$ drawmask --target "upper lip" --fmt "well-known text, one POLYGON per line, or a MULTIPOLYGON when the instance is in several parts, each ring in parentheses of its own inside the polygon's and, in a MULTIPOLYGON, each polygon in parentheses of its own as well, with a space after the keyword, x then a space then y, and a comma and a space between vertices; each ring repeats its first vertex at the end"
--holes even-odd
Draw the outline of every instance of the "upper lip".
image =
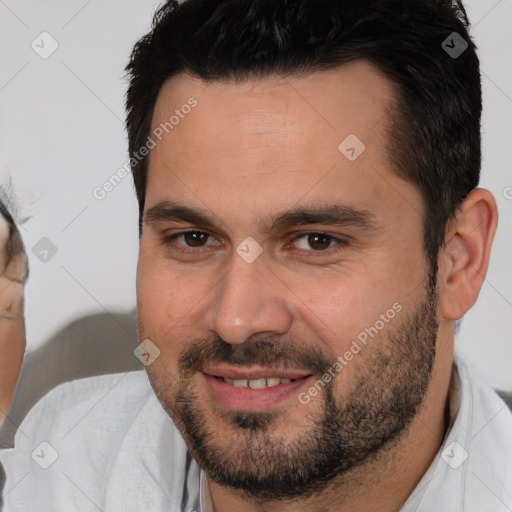
POLYGON ((219 365, 217 366, 213 366, 203 369, 203 373, 208 375, 232 379, 240 379, 253 380, 261 378, 278 378, 298 379, 311 375, 311 373, 303 370, 284 369, 274 368, 267 368, 259 366, 243 367, 236 367, 225 365, 219 365))

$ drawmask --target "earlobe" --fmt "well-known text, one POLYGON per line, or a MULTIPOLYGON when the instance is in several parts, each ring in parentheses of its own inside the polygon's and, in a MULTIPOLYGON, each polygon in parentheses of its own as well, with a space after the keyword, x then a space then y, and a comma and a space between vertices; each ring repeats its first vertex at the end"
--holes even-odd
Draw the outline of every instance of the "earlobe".
POLYGON ((478 189, 471 192, 464 201, 455 218, 450 224, 447 230, 446 242, 439 255, 439 270, 440 302, 441 314, 443 318, 454 321, 462 317, 474 304, 478 296, 488 268, 492 243, 496 229, 498 216, 495 199, 489 191, 484 189, 478 189))

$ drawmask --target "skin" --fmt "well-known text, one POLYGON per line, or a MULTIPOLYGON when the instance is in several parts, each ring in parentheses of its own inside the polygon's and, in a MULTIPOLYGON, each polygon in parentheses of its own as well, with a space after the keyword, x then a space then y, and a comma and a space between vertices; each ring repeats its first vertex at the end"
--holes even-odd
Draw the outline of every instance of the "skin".
MULTIPOLYGON (((426 295, 422 285, 430 271, 423 248, 422 216, 424 209, 420 191, 394 174, 386 150, 386 109, 393 105, 394 86, 368 62, 360 61, 304 76, 207 84, 183 73, 172 78, 162 87, 154 112, 152 129, 169 119, 171 114, 193 96, 199 104, 150 151, 145 211, 166 200, 206 211, 214 220, 216 229, 181 221, 145 222, 141 239, 137 278, 139 338, 150 338, 162 353, 147 369, 153 387, 187 440, 186 430, 176 413, 175 391, 178 386, 178 359, 192 342, 219 338, 237 348, 251 339, 270 337, 287 342, 288 351, 317 349, 332 359, 346 352, 357 335, 370 326, 397 301, 403 306, 402 319, 413 314, 426 295), (259 221, 295 207, 321 203, 349 205, 369 212, 375 220, 374 228, 314 224, 266 232, 259 221), (338 250, 314 251, 303 234, 314 231, 350 241, 338 250), (337 147, 352 132, 367 146, 361 156, 351 163, 337 147), (191 228, 211 235, 205 246, 189 248, 183 237, 168 241, 164 238, 191 228), (235 250, 249 236, 256 239, 264 251, 249 265, 235 250), (195 251, 184 255, 179 248, 195 251)), ((439 255, 436 354, 423 404, 402 436, 365 460, 316 495, 265 503, 208 479, 212 500, 216 511, 397 511, 414 489, 439 449, 446 429, 445 416, 453 356, 453 321, 463 316, 476 300, 486 272, 497 219, 495 201, 489 192, 477 189, 467 197, 456 219, 447 228, 444 248, 439 255)), ((227 411, 212 399, 199 371, 186 380, 220 450, 242 450, 246 433, 227 421, 227 411)), ((291 442, 323 413, 323 392, 306 406, 292 396, 273 408, 272 439, 291 442)), ((390 347, 391 324, 336 377, 332 392, 340 403, 360 376, 369 374, 377 386, 380 375, 371 375, 371 361, 390 347)))
POLYGON ((10 235, 8 222, 0 215, 0 339, 0 423, 3 423, 11 404, 24 355, 25 347, 25 329, 23 311, 24 287, 27 271, 27 265, 26 256, 23 250, 13 254, 9 262, 6 249, 10 236, 19 236, 15 234, 10 235))

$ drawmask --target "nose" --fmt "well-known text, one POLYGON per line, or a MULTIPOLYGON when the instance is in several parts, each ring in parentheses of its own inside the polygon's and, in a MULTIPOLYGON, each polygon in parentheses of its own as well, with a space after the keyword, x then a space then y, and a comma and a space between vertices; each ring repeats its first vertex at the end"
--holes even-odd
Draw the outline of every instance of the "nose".
POLYGON ((292 315, 287 305, 288 289, 269 267, 265 264, 261 257, 251 263, 247 263, 235 253, 230 266, 226 273, 213 291, 213 295, 204 317, 207 329, 214 332, 223 340, 232 344, 240 344, 253 335, 283 334, 289 330, 292 324, 292 315))

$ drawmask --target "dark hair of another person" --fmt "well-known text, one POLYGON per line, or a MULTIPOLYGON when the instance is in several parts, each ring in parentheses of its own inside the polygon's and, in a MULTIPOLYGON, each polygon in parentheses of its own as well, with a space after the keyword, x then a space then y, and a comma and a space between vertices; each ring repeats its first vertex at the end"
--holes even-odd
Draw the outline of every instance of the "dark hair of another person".
MULTIPOLYGON (((153 112, 158 94, 167 79, 180 72, 187 72, 206 81, 242 80, 278 76, 285 77, 334 68, 358 59, 370 60, 395 85, 396 99, 390 110, 387 125, 387 151, 395 173, 417 187, 424 200, 424 244, 427 256, 434 266, 442 246, 447 225, 468 193, 478 185, 481 160, 480 136, 481 98, 479 63, 474 44, 468 34, 469 23, 462 3, 445 0, 187 0, 181 4, 170 0, 155 13, 152 30, 136 43, 127 68, 129 83, 126 100, 129 149, 132 158, 145 143, 150 133, 153 112), (459 57, 453 59, 441 45, 453 32, 457 32, 469 46, 459 57)), ((148 157, 130 160, 139 206, 139 228, 141 234, 148 166, 148 157)))
POLYGON ((21 275, 15 277, 15 280, 19 282, 24 282, 28 279, 29 271, 28 262, 25 255, 26 254, 21 235, 14 219, 6 205, 5 198, 5 191, 0 188, 0 215, 7 221, 9 232, 5 248, 4 246, 5 256, 5 269, 0 269, 4 272, 15 257, 23 257, 24 261, 23 270, 21 275))

